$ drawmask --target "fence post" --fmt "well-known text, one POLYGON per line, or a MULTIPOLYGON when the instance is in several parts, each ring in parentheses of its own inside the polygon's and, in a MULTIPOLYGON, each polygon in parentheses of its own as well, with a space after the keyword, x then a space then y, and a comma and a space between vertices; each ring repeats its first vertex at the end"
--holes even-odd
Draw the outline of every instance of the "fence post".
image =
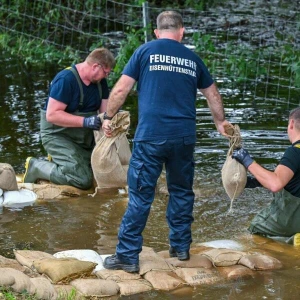
POLYGON ((145 38, 145 43, 149 41, 148 26, 149 28, 149 11, 148 2, 146 1, 145 3, 144 1, 142 5, 143 9, 143 22, 145 38))

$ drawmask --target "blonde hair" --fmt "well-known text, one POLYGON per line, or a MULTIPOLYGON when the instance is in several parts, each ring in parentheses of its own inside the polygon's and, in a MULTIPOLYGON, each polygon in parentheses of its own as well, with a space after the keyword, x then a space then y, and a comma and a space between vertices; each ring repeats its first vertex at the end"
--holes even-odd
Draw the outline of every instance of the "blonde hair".
POLYGON ((90 64, 97 63, 101 65, 105 68, 114 68, 115 64, 116 64, 115 59, 112 53, 108 49, 104 48, 98 48, 94 50, 87 56, 85 61, 90 64))

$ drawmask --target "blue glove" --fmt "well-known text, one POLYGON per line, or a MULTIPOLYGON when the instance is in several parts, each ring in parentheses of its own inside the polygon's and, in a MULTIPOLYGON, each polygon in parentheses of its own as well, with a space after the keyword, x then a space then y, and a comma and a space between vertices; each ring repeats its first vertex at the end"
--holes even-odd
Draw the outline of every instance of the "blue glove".
POLYGON ((93 115, 95 116, 85 117, 84 116, 83 127, 95 130, 99 130, 101 125, 101 121, 99 117, 97 115, 93 115))
POLYGON ((254 161, 249 154, 247 150, 243 148, 238 148, 240 149, 236 149, 233 151, 232 158, 236 159, 238 162, 245 166, 246 169, 248 169, 248 168, 254 161))

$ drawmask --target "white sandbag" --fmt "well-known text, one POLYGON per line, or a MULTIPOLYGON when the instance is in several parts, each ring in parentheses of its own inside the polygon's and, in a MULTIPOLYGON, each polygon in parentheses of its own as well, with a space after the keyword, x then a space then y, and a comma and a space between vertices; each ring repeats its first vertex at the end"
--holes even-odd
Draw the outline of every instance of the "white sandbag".
POLYGON ((0 196, 4 195, 3 194, 3 191, 0 187, 0 196))
POLYGON ((4 197, 3 206, 6 207, 22 207, 27 206, 32 204, 36 201, 37 197, 37 195, 32 191, 25 189, 19 189, 21 190, 13 191, 8 191, 4 192, 4 197))
POLYGON ((244 250, 244 246, 239 243, 239 242, 232 240, 215 240, 206 242, 200 243, 198 243, 197 246, 203 246, 215 248, 222 248, 236 250, 244 250))
POLYGON ((101 257, 98 253, 93 250, 85 249, 78 249, 76 250, 68 250, 55 253, 55 254, 52 255, 57 258, 75 258, 79 260, 93 262, 97 264, 97 265, 94 270, 93 273, 100 270, 104 269, 103 265, 103 261, 101 257))

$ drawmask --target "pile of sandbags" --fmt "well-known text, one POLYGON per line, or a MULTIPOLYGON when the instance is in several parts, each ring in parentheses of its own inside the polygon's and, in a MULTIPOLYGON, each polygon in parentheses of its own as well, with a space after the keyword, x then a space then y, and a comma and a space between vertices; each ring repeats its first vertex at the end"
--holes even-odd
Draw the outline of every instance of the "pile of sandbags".
POLYGON ((256 271, 278 269, 283 266, 277 259, 257 252, 253 253, 228 249, 202 247, 191 249, 191 258, 187 261, 180 261, 176 258, 170 258, 167 251, 155 252, 152 248, 144 247, 140 255, 140 273, 127 273, 121 270, 108 270, 103 268, 103 260, 106 255, 100 255, 92 250, 71 250, 59 252, 53 255, 40 251, 14 250, 15 260, 0 256, 0 286, 10 288, 17 293, 26 291, 37 299, 57 299, 63 295, 67 298, 71 294, 78 299, 85 297, 100 297, 136 294, 153 290, 170 291, 183 287, 192 286, 210 285, 228 280, 254 276, 256 271))

